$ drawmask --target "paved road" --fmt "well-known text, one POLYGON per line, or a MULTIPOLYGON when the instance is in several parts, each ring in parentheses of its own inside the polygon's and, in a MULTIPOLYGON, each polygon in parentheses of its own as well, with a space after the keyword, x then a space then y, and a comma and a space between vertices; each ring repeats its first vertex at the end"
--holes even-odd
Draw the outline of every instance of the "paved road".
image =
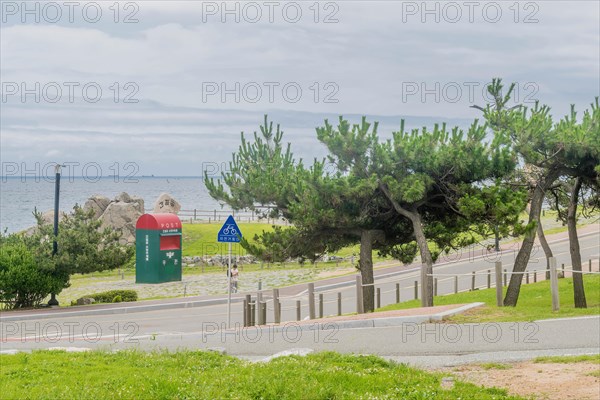
MULTIPOLYGON (((263 356, 294 347, 306 347, 314 349, 372 353, 394 357, 416 357, 436 355, 455 355, 484 352, 488 353, 532 350, 537 351, 575 349, 597 351, 600 345, 600 321, 598 317, 564 321, 546 321, 533 323, 472 325, 430 324, 382 328, 336 330, 335 326, 314 325, 312 329, 301 331, 297 341, 294 335, 297 329, 292 322, 285 331, 275 332, 263 331, 262 337, 252 346, 254 328, 226 331, 226 304, 209 305, 209 306, 102 315, 71 315, 59 312, 51 318, 32 317, 22 321, 7 321, 5 313, 0 324, 0 350, 46 348, 64 346, 93 348, 100 347, 118 348, 134 346, 146 349, 160 347, 173 349, 182 347, 191 348, 226 347, 229 353, 242 355, 263 356), (460 329, 460 339, 453 338, 460 329)), ((324 315, 337 314, 337 292, 342 293, 343 313, 354 312, 356 303, 353 282, 354 276, 329 281, 338 286, 345 282, 351 285, 331 289, 317 283, 317 300, 319 291, 324 294, 324 315)), ((382 292, 382 304, 395 302, 395 283, 401 283, 401 301, 413 298, 413 283, 420 275, 417 267, 375 281, 382 292)), ((469 274, 473 271, 486 271, 493 268, 494 259, 477 257, 473 254, 465 254, 460 260, 450 263, 441 262, 434 267, 434 273, 469 274)), ((295 300, 302 300, 302 318, 308 315, 306 297, 301 288, 282 290, 283 321, 296 320, 295 300)), ((598 258, 600 235, 596 232, 581 237, 582 259, 598 258)), ((569 265, 568 242, 563 240, 551 244, 559 264, 569 265)), ((505 268, 510 270, 517 250, 505 248, 500 256, 505 268)), ((440 278, 438 290, 440 294, 453 292, 454 278, 440 278)), ((536 253, 531 260, 527 270, 544 269, 543 253, 536 253)), ((241 304, 235 302, 232 306, 232 324, 242 323, 241 304)), ((459 281, 459 290, 469 290, 472 277, 464 276, 459 281)), ((476 285, 485 288, 488 282, 484 275, 478 275, 476 285)), ((273 320, 272 302, 268 302, 269 321, 273 320)))

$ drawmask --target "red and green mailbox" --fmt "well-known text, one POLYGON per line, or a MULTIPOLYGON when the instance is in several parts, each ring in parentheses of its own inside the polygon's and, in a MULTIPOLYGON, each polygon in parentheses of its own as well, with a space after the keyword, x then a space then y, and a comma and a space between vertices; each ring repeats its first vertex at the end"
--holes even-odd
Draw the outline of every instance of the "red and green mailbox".
POLYGON ((155 214, 143 214, 136 223, 136 283, 159 283, 182 280, 182 224, 177 215, 168 213, 159 213, 155 214))

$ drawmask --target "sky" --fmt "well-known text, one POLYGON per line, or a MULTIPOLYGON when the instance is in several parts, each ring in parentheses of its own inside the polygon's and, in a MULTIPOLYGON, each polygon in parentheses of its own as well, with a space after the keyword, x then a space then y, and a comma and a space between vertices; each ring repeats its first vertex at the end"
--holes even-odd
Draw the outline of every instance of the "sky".
POLYGON ((73 174, 85 174, 89 165, 97 165, 106 176, 133 164, 137 175, 200 175, 207 165, 218 173, 240 144, 240 132, 256 132, 266 113, 273 122, 280 123, 294 152, 305 159, 324 156, 325 150, 316 139, 315 129, 326 119, 337 120, 341 115, 357 123, 362 115, 380 122, 380 136, 390 135, 404 117, 409 127, 431 126, 437 121, 465 127, 481 114, 469 105, 485 105, 489 100, 484 89, 494 76, 516 84, 515 103, 531 105, 537 100, 550 106, 557 118, 568 112, 571 103, 583 112, 600 92, 600 2, 594 1, 312 1, 220 1, 42 2, 1 1, 0 52, 0 148, 3 176, 17 176, 25 171, 45 172, 55 162, 74 164, 73 174))

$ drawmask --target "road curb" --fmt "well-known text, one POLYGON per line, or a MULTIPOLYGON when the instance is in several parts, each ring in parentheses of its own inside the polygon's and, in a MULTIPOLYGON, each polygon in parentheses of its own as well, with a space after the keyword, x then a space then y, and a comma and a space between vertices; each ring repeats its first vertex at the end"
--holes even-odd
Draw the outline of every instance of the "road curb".
MULTIPOLYGON (((225 304, 227 303, 227 298, 216 299, 189 301, 183 302, 156 304, 140 305, 112 308, 89 310, 44 313, 38 314, 0 316, 0 322, 21 321, 43 319, 47 319, 59 317, 74 317, 96 315, 101 315, 124 314, 140 312, 185 308, 190 308, 207 306, 225 304)), ((239 303, 243 301, 243 298, 232 298, 230 303, 239 303)))

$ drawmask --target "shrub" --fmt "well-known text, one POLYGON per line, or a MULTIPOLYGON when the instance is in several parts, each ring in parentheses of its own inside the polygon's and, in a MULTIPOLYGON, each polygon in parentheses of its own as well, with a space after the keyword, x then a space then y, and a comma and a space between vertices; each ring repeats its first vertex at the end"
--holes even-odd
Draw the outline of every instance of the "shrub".
POLYGON ((21 308, 38 306, 51 292, 65 285, 64 279, 56 277, 41 263, 37 261, 35 256, 28 248, 20 235, 10 235, 0 238, 0 300, 6 303, 9 308, 21 308))
POLYGON ((109 303, 124 302, 137 301, 138 295, 136 291, 132 290, 113 290, 109 291, 103 292, 87 295, 83 297, 93 297, 97 303, 109 303))

